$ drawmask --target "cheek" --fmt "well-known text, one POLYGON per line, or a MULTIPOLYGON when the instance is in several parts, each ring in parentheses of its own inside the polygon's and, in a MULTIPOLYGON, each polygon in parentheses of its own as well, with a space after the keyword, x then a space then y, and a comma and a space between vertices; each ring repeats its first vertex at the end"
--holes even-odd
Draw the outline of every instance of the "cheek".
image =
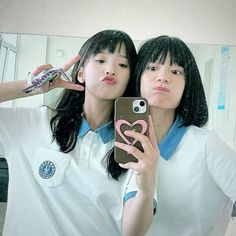
POLYGON ((127 86, 130 80, 130 72, 128 71, 124 73, 122 77, 124 78, 122 80, 121 78, 121 83, 122 85, 126 85, 127 86))
POLYGON ((149 84, 147 80, 143 77, 142 77, 140 81, 140 92, 141 96, 145 96, 146 94, 146 90, 147 92, 149 85, 148 87, 149 84))
POLYGON ((130 73, 131 75, 130 70, 126 70, 128 71, 124 71, 124 75, 123 75, 126 81, 129 81, 130 79, 130 73))
POLYGON ((182 83, 177 86, 179 87, 176 87, 175 91, 175 95, 178 99, 180 101, 183 95, 184 90, 185 86, 185 82, 183 81, 182 83))
POLYGON ((181 93, 181 97, 182 97, 185 87, 185 80, 184 77, 182 83, 180 87, 181 92, 179 93, 181 93))

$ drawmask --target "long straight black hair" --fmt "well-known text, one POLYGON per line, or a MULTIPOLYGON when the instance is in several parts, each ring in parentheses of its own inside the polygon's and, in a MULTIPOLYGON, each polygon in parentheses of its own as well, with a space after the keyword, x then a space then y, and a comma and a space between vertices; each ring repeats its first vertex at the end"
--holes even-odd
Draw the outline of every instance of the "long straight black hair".
MULTIPOLYGON (((53 135, 53 140, 56 140, 62 152, 67 153, 73 150, 75 147, 77 140, 78 131, 81 125, 82 119, 83 106, 85 97, 85 91, 67 90, 65 89, 59 99, 54 109, 54 116, 51 118, 50 123, 53 135)), ((132 77, 136 62, 137 56, 136 50, 132 40, 127 34, 121 31, 113 30, 105 30, 100 32, 99 32, 87 40, 80 49, 79 54, 81 57, 80 61, 74 65, 71 76, 74 83, 79 84, 77 77, 78 70, 86 64, 91 57, 96 56, 100 51, 107 50, 113 54, 117 46, 124 44, 130 69, 130 79, 126 90, 123 96, 133 96, 135 90, 132 77)), ((114 179, 118 179, 121 174, 126 171, 117 164, 114 159, 114 148, 109 152, 105 158, 107 158, 107 171, 114 179)), ((114 114, 110 114, 112 119, 114 114)))
POLYGON ((204 90, 197 64, 193 55, 187 45, 181 40, 178 38, 164 35, 149 40, 144 43, 139 50, 138 55, 138 60, 136 66, 135 72, 136 84, 136 94, 140 95, 140 80, 142 75, 148 64, 148 63, 158 61, 163 65, 169 52, 170 56, 171 64, 176 64, 184 68, 185 82, 185 86, 183 94, 180 103, 176 109, 175 116, 179 115, 183 121, 182 125, 185 126, 195 125, 196 126, 201 127, 205 125, 208 119, 208 109, 204 90))

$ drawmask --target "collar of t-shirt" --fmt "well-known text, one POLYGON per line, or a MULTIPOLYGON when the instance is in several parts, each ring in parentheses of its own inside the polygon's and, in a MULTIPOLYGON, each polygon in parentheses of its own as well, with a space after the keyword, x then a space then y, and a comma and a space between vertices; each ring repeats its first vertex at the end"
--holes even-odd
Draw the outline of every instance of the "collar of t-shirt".
MULTIPOLYGON (((106 124, 96 129, 94 132, 98 133, 101 138, 103 143, 105 144, 107 143, 114 138, 114 123, 115 122, 111 121, 106 124)), ((88 132, 92 129, 91 128, 89 124, 83 116, 82 121, 78 134, 78 136, 79 138, 83 136, 88 132)))
POLYGON ((160 151, 161 156, 166 160, 166 161, 170 159, 171 156, 175 150, 185 133, 187 129, 185 126, 181 126, 182 124, 182 119, 178 116, 173 124, 165 137, 163 138, 158 146, 160 151))

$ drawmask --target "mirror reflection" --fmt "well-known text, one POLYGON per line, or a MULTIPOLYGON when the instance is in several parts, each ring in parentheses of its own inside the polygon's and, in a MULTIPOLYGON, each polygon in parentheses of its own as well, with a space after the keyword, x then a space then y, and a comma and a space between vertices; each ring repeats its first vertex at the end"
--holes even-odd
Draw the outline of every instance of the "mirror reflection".
MULTIPOLYGON (((236 66, 234 65, 236 60, 236 46, 217 45, 188 44, 196 59, 202 78, 205 89, 207 99, 210 113, 208 124, 208 128, 215 129, 234 150, 236 150, 236 96, 234 92, 236 87, 236 80, 234 79, 236 74, 236 66)), ((49 63, 56 67, 58 67, 70 59, 72 56, 77 54, 81 46, 86 40, 86 38, 80 37, 64 37, 40 35, 8 34, 0 33, 0 75, 1 81, 10 81, 26 79, 28 73, 40 65, 49 63)), ((3 103, 0 106, 37 106, 43 104, 53 104, 62 90, 56 89, 46 94, 16 100, 3 103)), ((142 42, 134 39, 137 50, 142 42)))
MULTIPOLYGON (((236 47, 225 45, 210 45, 188 44, 196 60, 200 71, 204 86, 208 103, 210 115, 209 114, 208 128, 216 130, 223 139, 236 151, 236 96, 235 92, 236 86, 236 82, 235 78, 236 72, 236 47)), ((49 63, 56 67, 60 67, 72 57, 77 54, 80 48, 87 38, 80 37, 64 37, 40 35, 8 34, 0 33, 0 76, 1 82, 20 80, 24 80, 30 72, 40 65, 49 63)), ((24 98, 3 103, 0 106, 13 107, 22 106, 27 107, 39 106, 43 104, 47 105, 51 105, 56 102, 58 96, 61 92, 61 89, 54 89, 48 93, 35 96, 28 98, 24 98)), ((137 50, 143 42, 136 40, 135 45, 137 50)), ((0 146, 0 157, 5 155, 3 154, 0 146)), ((4 165, 4 172, 7 168, 4 165)), ((4 201, 7 200, 5 195, 4 201)))

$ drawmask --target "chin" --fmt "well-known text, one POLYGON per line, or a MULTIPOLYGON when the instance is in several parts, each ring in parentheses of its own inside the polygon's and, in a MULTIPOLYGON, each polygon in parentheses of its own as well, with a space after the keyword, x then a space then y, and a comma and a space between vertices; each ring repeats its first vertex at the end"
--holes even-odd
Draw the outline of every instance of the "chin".
POLYGON ((119 97, 121 96, 117 96, 111 95, 113 96, 104 96, 103 99, 106 100, 114 100, 118 98, 119 97))
POLYGON ((169 105, 164 102, 156 101, 154 102, 150 102, 149 105, 150 106, 160 109, 169 109, 169 105))

